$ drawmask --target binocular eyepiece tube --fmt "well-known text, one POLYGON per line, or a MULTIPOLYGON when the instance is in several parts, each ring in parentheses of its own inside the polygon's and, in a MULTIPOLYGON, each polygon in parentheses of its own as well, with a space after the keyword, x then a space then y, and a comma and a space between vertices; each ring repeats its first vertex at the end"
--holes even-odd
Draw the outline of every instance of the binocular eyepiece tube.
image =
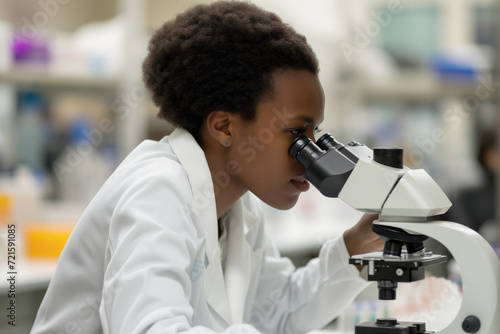
POLYGON ((301 136, 295 139, 289 149, 289 155, 297 161, 307 169, 309 165, 327 151, 334 149, 337 150, 345 150, 341 153, 349 158, 354 162, 357 162, 357 157, 347 150, 343 144, 339 142, 329 133, 325 133, 314 143, 311 139, 304 135, 301 136))
POLYGON ((327 133, 319 138, 315 144, 311 139, 304 135, 296 138, 290 147, 288 152, 291 157, 302 165, 306 170, 305 177, 324 195, 328 197, 337 197, 355 165, 357 157, 348 150, 332 136, 327 133))
POLYGON ((308 169, 313 162, 325 153, 320 147, 313 143, 311 139, 304 135, 295 139, 289 149, 289 155, 302 165, 304 168, 308 169))
POLYGON ((322 149, 326 151, 327 151, 334 148, 335 149, 340 149, 344 147, 344 145, 336 140, 335 138, 328 133, 327 133, 323 135, 316 141, 316 145, 322 149))

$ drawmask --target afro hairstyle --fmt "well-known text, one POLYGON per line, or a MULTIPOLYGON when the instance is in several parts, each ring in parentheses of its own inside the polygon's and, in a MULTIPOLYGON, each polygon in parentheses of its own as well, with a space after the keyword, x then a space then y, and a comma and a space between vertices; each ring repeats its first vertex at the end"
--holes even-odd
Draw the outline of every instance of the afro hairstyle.
POLYGON ((275 14, 264 10, 253 4, 241 1, 219 1, 208 4, 199 4, 178 15, 154 32, 148 46, 148 53, 142 65, 144 83, 151 94, 152 100, 159 109, 159 117, 171 122, 174 126, 186 129, 199 141, 200 129, 204 119, 213 111, 224 111, 238 115, 246 121, 254 121, 256 107, 262 100, 273 96, 273 74, 277 70, 305 70, 317 75, 319 71, 317 58, 304 36, 298 33, 275 14))

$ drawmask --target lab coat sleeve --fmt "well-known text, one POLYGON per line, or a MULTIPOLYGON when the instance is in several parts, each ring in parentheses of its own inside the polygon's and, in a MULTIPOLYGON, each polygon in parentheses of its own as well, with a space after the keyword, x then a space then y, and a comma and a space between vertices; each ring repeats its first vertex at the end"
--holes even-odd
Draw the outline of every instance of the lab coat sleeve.
POLYGON ((255 304, 250 315, 251 323, 263 333, 271 333, 275 334, 284 333, 290 334, 297 333, 305 333, 323 327, 344 311, 354 300, 357 295, 370 284, 359 276, 359 272, 356 267, 348 264, 349 255, 342 236, 326 242, 322 247, 318 257, 308 262, 306 266, 296 269, 288 259, 281 258, 277 249, 272 242, 267 241, 266 256, 262 269, 260 281, 255 300, 255 304))
MULTIPOLYGON (((100 316, 103 333, 214 333, 206 328, 192 326, 193 309, 190 304, 191 288, 189 269, 193 259, 203 240, 197 233, 190 216, 189 206, 192 196, 187 178, 181 169, 175 174, 171 166, 157 166, 159 171, 170 168, 168 178, 160 172, 154 172, 133 183, 125 192, 118 203, 112 217, 106 256, 106 264, 103 290, 100 309, 100 316)), ((250 325, 240 325, 228 328, 226 333, 259 333, 250 325)))

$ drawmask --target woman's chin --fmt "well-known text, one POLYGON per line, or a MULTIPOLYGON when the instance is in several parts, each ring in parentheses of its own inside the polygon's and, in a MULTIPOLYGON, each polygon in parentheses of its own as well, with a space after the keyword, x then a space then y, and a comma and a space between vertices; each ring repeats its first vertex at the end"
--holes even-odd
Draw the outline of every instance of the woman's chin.
POLYGON ((298 195, 284 199, 279 200, 279 201, 275 199, 268 201, 264 201, 265 203, 274 208, 280 210, 288 210, 294 207, 298 200, 299 196, 298 195))

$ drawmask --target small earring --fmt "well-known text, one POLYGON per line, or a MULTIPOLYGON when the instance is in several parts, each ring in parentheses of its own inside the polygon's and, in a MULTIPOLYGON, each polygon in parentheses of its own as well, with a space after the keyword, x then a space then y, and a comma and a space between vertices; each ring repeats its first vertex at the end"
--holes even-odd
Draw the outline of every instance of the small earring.
POLYGON ((228 144, 227 140, 225 143, 226 147, 228 144))

